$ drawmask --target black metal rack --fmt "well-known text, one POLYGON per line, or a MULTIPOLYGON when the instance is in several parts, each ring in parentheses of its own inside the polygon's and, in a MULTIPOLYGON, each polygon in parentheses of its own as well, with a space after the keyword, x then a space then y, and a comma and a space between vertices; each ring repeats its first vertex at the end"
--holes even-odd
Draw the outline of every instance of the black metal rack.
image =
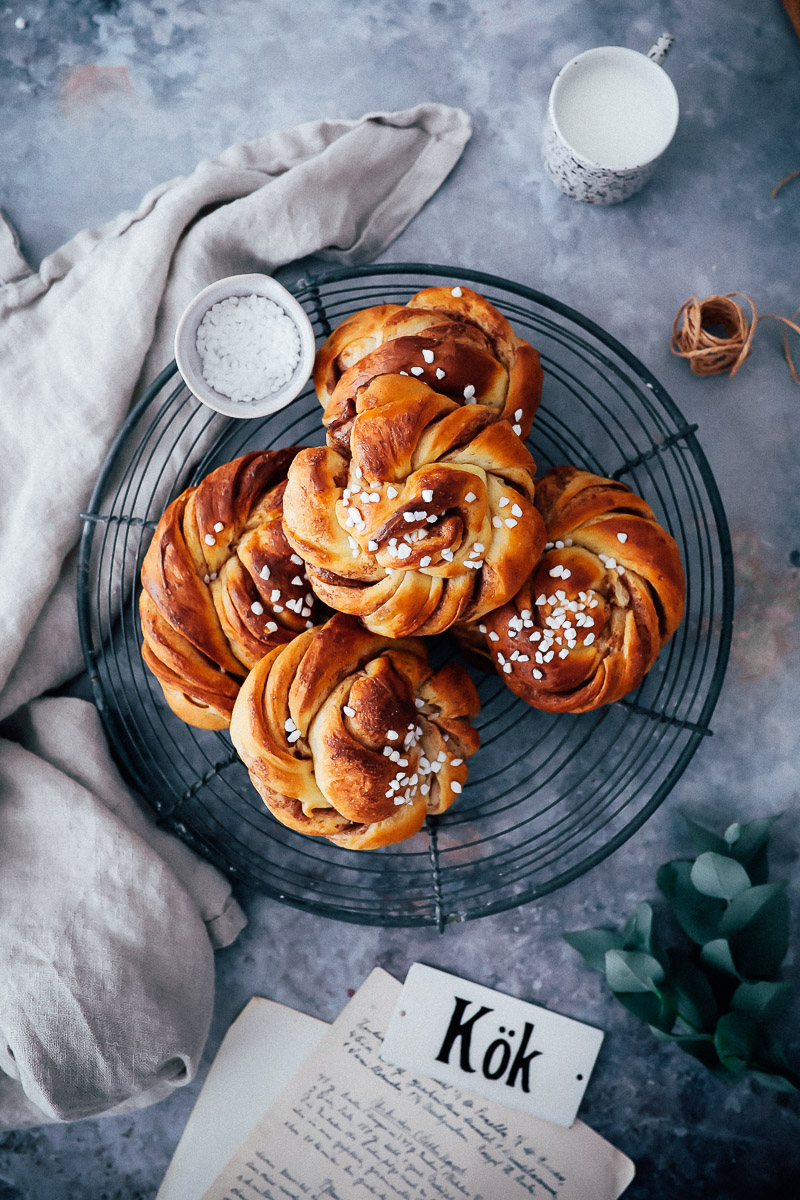
MULTIPOLYGON (((678 542, 687 576, 687 610, 683 623, 638 691, 615 705, 581 716, 539 714, 517 699, 496 676, 476 676, 483 707, 478 723, 483 743, 460 801, 409 842, 370 853, 350 851, 291 832, 269 816, 225 734, 186 727, 166 706, 157 683, 141 663, 138 610, 139 568, 153 529, 167 502, 214 467, 253 448, 322 443, 321 409, 310 385, 289 408, 262 420, 238 421, 217 417, 193 398, 170 365, 137 404, 110 452, 85 515, 80 551, 78 603, 83 648, 97 703, 119 765, 166 825, 232 877, 289 904, 341 920, 380 925, 438 925, 472 919, 535 899, 579 876, 622 844, 650 815, 674 785, 705 735, 722 683, 729 650, 733 601, 732 557, 725 513, 712 473, 691 426, 653 376, 626 348, 576 311, 529 288, 482 273, 427 264, 397 264, 332 270, 293 287, 322 339, 348 314, 375 303, 403 302, 425 285, 468 283, 488 297, 541 353, 546 385, 530 443, 540 471, 563 461, 621 479, 643 495, 678 542)), ((447 639, 433 639, 437 656, 453 652, 447 639)))

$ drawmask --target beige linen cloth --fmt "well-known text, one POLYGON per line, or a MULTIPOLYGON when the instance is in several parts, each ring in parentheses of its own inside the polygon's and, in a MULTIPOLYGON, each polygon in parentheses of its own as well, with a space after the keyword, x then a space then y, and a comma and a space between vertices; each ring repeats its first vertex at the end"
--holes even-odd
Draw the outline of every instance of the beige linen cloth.
POLYGON ((75 599, 75 556, 80 517, 108 450, 135 396, 172 357, 172 339, 179 314, 198 289, 225 274, 268 271, 312 253, 350 263, 369 259, 385 248, 441 184, 459 157, 471 129, 462 110, 429 103, 403 112, 372 114, 358 121, 319 121, 231 148, 188 175, 154 188, 135 212, 126 212, 99 230, 83 231, 32 271, 20 254, 15 235, 0 214, 0 721, 0 1110, 0 1129, 141 1107, 194 1077, 208 1032, 213 1002, 213 947, 231 943, 245 921, 225 879, 176 840, 154 826, 111 762, 96 712, 82 700, 42 696, 81 670, 75 599))

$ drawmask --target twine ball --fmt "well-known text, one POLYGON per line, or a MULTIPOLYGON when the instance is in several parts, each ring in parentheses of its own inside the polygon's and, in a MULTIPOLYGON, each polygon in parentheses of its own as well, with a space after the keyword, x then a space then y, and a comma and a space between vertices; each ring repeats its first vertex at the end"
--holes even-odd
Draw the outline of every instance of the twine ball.
POLYGON ((688 360, 694 374, 701 376, 729 373, 732 378, 748 356, 758 318, 755 306, 750 298, 742 293, 733 292, 722 295, 714 295, 702 300, 693 295, 680 307, 673 323, 671 349, 673 353, 688 360), (733 297, 741 297, 750 307, 750 317, 733 297))

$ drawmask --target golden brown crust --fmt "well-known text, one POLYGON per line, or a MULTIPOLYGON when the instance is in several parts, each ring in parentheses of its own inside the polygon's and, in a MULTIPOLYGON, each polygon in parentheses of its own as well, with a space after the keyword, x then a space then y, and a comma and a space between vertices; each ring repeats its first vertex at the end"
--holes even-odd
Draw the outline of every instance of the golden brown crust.
POLYGON ((233 743, 249 770, 253 784, 275 817, 290 828, 355 849, 369 849, 401 841, 417 832, 428 813, 445 812, 460 791, 467 777, 466 760, 478 749, 479 737, 468 721, 479 711, 478 695, 467 673, 454 663, 434 672, 421 640, 394 640, 369 633, 354 618, 336 614, 331 620, 267 654, 248 675, 235 702, 230 728, 233 743))
POLYGON ((140 605, 144 661, 160 682, 170 708, 187 723, 204 728, 226 728, 242 678, 268 649, 291 640, 320 610, 309 587, 303 563, 290 559, 293 552, 282 531, 282 511, 286 472, 298 449, 252 452, 212 471, 197 487, 189 488, 170 504, 158 524, 143 563, 140 605))
POLYGON ((558 467, 537 482, 536 503, 544 516, 549 540, 544 554, 513 600, 460 632, 468 649, 481 652, 477 637, 482 634, 483 650, 511 690, 536 708, 553 712, 584 712, 617 700, 638 686, 683 618, 685 581, 676 541, 660 526, 648 504, 623 484, 570 467, 558 467))
POLYGON ((459 404, 473 404, 487 409, 493 419, 508 421, 522 437, 527 437, 540 400, 543 376, 538 353, 526 341, 516 336, 506 318, 484 297, 464 286, 459 288, 431 287, 416 294, 406 306, 380 305, 355 313, 335 329, 317 353, 314 372, 316 392, 325 410, 323 419, 331 446, 347 454, 352 419, 376 398, 363 393, 380 375, 410 373, 459 404))
POLYGON ((481 615, 502 604, 518 590, 545 543, 544 523, 534 504, 534 462, 525 445, 506 422, 495 422, 484 406, 461 407, 414 378, 388 374, 373 380, 366 392, 375 399, 352 422, 348 457, 324 446, 302 450, 291 465, 284 501, 284 527, 289 542, 307 562, 309 579, 317 596, 336 610, 358 616, 371 631, 393 637, 439 633, 456 622, 481 615))
POLYGON ((800 39, 800 0, 782 0, 783 6, 792 24, 796 34, 800 39))

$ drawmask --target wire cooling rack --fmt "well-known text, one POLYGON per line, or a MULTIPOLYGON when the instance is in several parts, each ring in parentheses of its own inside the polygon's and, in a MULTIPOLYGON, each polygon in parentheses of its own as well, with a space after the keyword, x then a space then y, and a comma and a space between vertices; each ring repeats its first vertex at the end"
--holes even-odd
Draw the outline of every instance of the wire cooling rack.
MULTIPOLYGON (((564 461, 624 481, 646 498, 678 543, 688 582, 685 620, 637 692, 606 708, 582 715, 550 715, 530 709, 494 676, 476 676, 482 703, 479 725, 482 743, 459 801, 409 842, 372 852, 349 851, 286 829, 268 814, 224 732, 194 730, 173 715, 140 657, 139 568, 157 520, 168 502, 215 467, 251 449, 322 443, 321 409, 310 385, 289 408, 262 420, 230 420, 216 416, 193 399, 171 364, 142 398, 113 446, 83 520, 78 599, 82 643, 97 705, 122 772, 154 808, 159 821, 234 878, 288 904, 345 921, 381 925, 439 925, 476 918, 533 900, 576 878, 620 846, 646 820, 677 781, 709 728, 726 666, 731 632, 733 583, 729 534, 720 495, 695 433, 658 382, 630 352, 587 318, 541 293, 491 275, 432 265, 398 264, 333 270, 295 285, 294 293, 311 318, 320 341, 348 314, 375 303, 404 302, 423 286, 467 282, 489 298, 540 352, 545 376, 543 398, 530 441, 539 472, 564 461)), ((430 643, 437 658, 454 653, 447 637, 430 643)))

